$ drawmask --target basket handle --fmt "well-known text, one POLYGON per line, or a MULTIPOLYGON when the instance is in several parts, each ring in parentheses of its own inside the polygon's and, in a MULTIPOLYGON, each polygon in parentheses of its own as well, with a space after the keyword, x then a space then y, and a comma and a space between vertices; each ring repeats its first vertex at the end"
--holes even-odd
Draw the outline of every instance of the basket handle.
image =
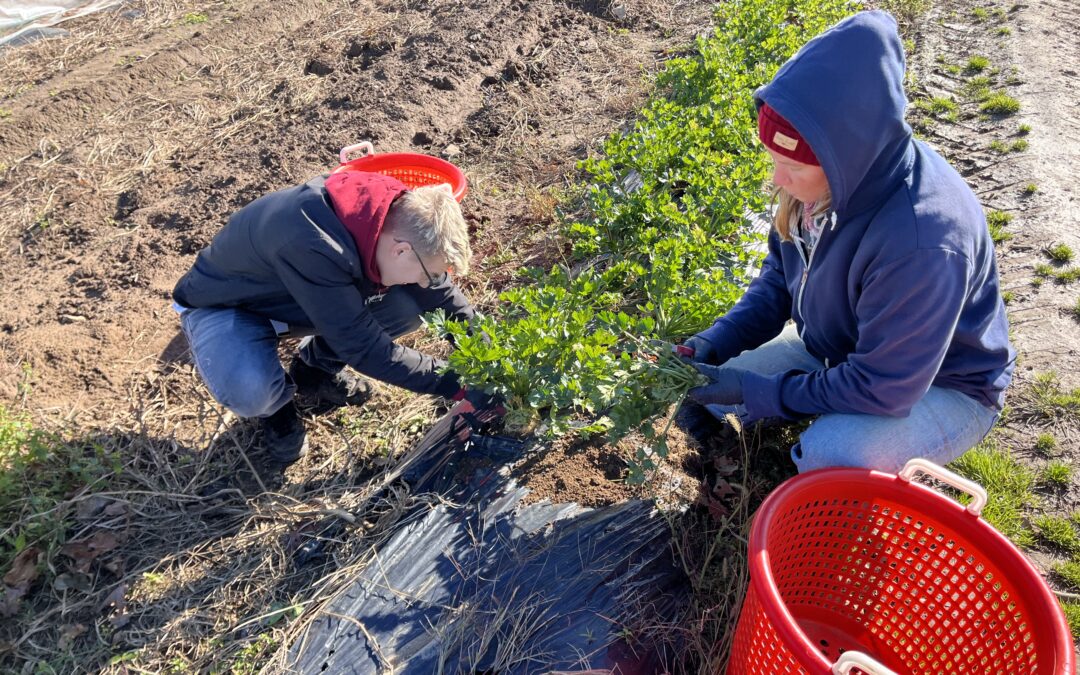
POLYGON ((907 483, 919 472, 925 473, 949 485, 970 495, 972 500, 966 507, 968 512, 978 517, 987 503, 988 497, 986 490, 980 485, 928 460, 921 458, 915 458, 908 461, 898 475, 899 479, 907 483))
POLYGON ((833 675, 848 675, 856 667, 860 670, 869 675, 899 675, 894 671, 888 669, 879 662, 868 655, 864 653, 856 651, 845 651, 832 666, 831 671, 833 675))
POLYGON ((347 146, 340 151, 339 155, 340 163, 346 163, 350 154, 355 151, 362 150, 365 152, 361 157, 367 156, 375 153, 372 142, 367 141, 362 142, 347 146))

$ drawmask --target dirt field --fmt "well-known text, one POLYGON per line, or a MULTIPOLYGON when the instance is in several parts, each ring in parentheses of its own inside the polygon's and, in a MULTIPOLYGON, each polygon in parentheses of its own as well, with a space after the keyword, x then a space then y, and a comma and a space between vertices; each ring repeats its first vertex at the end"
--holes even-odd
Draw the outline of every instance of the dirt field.
MULTIPOLYGON (((648 75, 710 25, 707 2, 532 0, 300 0, 296 2, 141 0, 65 25, 72 35, 0 52, 0 248, 0 402, 84 447, 102 448, 124 464, 124 492, 85 490, 72 497, 80 509, 72 541, 106 531, 112 539, 64 584, 28 596, 27 624, 0 629, 0 670, 55 672, 208 672, 211 666, 251 673, 286 637, 278 628, 263 631, 267 614, 315 603, 375 546, 410 496, 367 506, 394 457, 442 411, 438 402, 385 387, 362 409, 308 418, 313 452, 280 478, 251 470, 258 457, 253 426, 234 420, 209 399, 188 362, 169 295, 173 285, 232 212, 263 193, 305 180, 334 166, 341 146, 370 139, 380 151, 413 150, 448 157, 465 169, 471 186, 464 204, 479 262, 463 287, 480 307, 489 306, 520 269, 558 256, 556 206, 573 202, 575 163, 631 118, 646 94, 648 75), (341 538, 329 561, 298 569, 288 563, 296 548, 327 513, 361 506, 360 526, 372 534, 341 538)), ((1013 215, 998 254, 1020 361, 1001 442, 1035 469, 1048 462, 1034 442, 1048 430, 1058 439, 1057 457, 1075 466, 1080 455, 1080 421, 1029 415, 1025 395, 1039 373, 1056 372, 1063 389, 1080 388, 1080 285, 1043 280, 1048 248, 1061 243, 1080 253, 1080 203, 1073 169, 1080 154, 1080 8, 1071 0, 1038 0, 1020 5, 951 0, 936 4, 913 28, 915 92, 959 101, 955 122, 927 117, 917 130, 960 168, 988 208, 1013 215), (963 89, 972 77, 962 71, 972 56, 987 56, 995 82, 1022 103, 1018 115, 984 117, 963 89)), ((620 482, 619 452, 596 445, 552 448, 519 467, 519 480, 541 497, 598 505, 635 494, 620 482)), ((673 490, 691 499, 701 464, 683 442, 675 453, 673 490)), ((1040 509, 1068 517, 1080 506, 1075 480, 1063 490, 1046 490, 1040 509)), ((1043 545, 1032 552, 1047 570, 1061 553, 1043 545)), ((435 341, 417 338, 425 350, 445 349, 435 341)))

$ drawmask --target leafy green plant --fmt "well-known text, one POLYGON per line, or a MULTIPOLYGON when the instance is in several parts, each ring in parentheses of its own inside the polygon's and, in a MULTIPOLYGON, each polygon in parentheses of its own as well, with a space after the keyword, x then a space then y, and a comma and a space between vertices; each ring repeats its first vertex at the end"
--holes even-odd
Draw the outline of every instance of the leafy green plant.
POLYGON ((1052 261, 1059 263, 1068 263, 1072 261, 1074 257, 1074 252, 1067 244, 1059 243, 1051 246, 1044 250, 1046 254, 1052 261))
POLYGON ((1009 115, 1014 114, 1020 110, 1020 102, 1016 99, 1003 92, 996 92, 989 95, 980 105, 979 110, 984 113, 994 115, 1009 115))
POLYGON ((697 41, 693 55, 670 60, 657 78, 656 91, 629 132, 607 138, 601 154, 580 163, 590 185, 585 194, 585 216, 563 226, 574 260, 547 270, 531 270, 532 285, 504 291, 497 315, 477 318, 469 327, 434 316, 429 323, 432 329, 454 337, 457 347, 448 364, 466 384, 504 395, 508 406, 507 426, 520 432, 543 428, 548 433, 607 433, 611 439, 636 430, 647 442, 631 467, 631 477, 638 477, 663 450, 663 432, 654 432, 653 423, 670 410, 699 376, 672 356, 668 344, 704 329, 738 299, 760 257, 760 240, 746 214, 764 212, 768 199, 761 189, 769 174, 769 161, 756 141, 752 92, 806 41, 854 9, 841 0, 733 0, 715 8, 715 33, 697 41))
POLYGON ((1080 561, 1072 560, 1055 566, 1054 571, 1072 590, 1080 590, 1080 561))
POLYGON ((982 517, 1018 545, 1027 546, 1033 543, 1033 532, 1025 526, 1024 515, 1025 508, 1036 500, 1033 491, 1036 478, 1034 472, 1014 459, 991 438, 986 440, 954 461, 950 466, 959 473, 977 482, 988 491, 989 500, 982 517))

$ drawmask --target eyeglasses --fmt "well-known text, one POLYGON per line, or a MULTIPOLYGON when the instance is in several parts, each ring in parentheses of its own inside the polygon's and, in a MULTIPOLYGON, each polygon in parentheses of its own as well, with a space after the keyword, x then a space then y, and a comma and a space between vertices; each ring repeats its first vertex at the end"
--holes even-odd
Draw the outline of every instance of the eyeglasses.
POLYGON ((394 239, 395 242, 402 243, 409 243, 411 251, 413 252, 429 282, 429 288, 440 286, 448 280, 449 272, 445 271, 436 276, 432 275, 428 270, 412 242, 402 240, 394 239))

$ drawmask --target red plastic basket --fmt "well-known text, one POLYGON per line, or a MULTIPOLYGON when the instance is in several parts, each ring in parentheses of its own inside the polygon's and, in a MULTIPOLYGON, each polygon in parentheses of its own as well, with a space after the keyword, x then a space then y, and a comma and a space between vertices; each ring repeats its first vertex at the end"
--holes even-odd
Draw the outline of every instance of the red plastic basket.
POLYGON ((341 164, 331 173, 352 170, 374 172, 390 176, 400 181, 410 188, 441 184, 450 184, 455 200, 459 202, 467 195, 467 183, 463 172, 451 163, 436 157, 414 153, 390 153, 376 154, 371 142, 362 142, 342 149, 339 155, 341 164), (358 158, 349 160, 350 154, 361 150, 365 153, 358 158))
POLYGON ((784 483, 767 498, 754 518, 749 547, 750 585, 735 634, 727 675, 793 673, 1004 673, 1073 674, 1075 666, 1073 644, 1061 608, 1038 572, 1005 537, 978 516, 987 498, 981 487, 925 460, 916 459, 896 475, 861 469, 824 469, 800 475, 784 483), (929 488, 909 481, 920 470, 974 495, 968 508, 929 488))

